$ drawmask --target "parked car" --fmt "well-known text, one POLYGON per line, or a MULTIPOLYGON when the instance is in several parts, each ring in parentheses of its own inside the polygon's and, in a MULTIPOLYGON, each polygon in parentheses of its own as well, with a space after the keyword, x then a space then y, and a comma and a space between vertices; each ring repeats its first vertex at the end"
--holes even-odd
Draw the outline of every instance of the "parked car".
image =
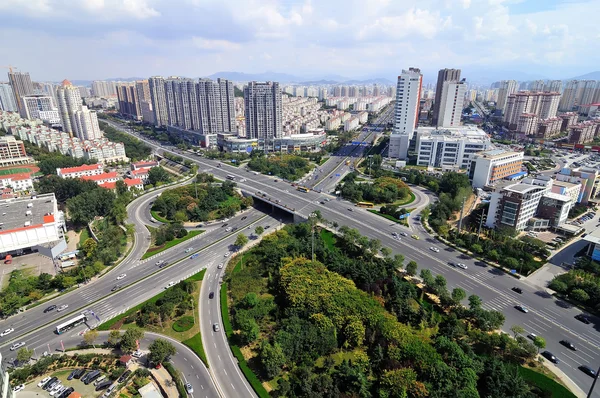
POLYGON ((16 392, 14 393, 21 391, 25 388, 25 384, 21 384, 19 385, 18 385, 13 388, 13 392, 16 392))
POLYGON ((552 353, 548 351, 545 351, 540 354, 551 362, 555 364, 557 364, 560 362, 552 353))
POLYGON ((41 388, 42 387, 52 378, 48 376, 48 377, 43 378, 37 385, 37 386, 41 388))
POLYGON ((125 381, 131 373, 131 371, 130 370, 126 370, 119 378, 117 381, 118 385, 119 384, 125 381))
POLYGON ((95 391, 100 391, 109 387, 112 383, 112 381, 110 380, 104 380, 96 385, 95 391))
POLYGON ((584 323, 585 324, 590 324, 591 322, 590 318, 587 315, 583 314, 579 314, 575 316, 575 320, 576 319, 584 323))

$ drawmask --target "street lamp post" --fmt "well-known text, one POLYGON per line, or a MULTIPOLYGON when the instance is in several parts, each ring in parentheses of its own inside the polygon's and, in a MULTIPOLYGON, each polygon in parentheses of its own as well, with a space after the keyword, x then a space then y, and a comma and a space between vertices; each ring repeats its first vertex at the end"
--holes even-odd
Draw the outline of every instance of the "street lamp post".
POLYGON ((599 376, 600 371, 600 367, 599 366, 597 373, 596 371, 596 376, 595 376, 592 384, 588 393, 587 398, 591 398, 593 391, 594 388, 596 383, 599 376))
POLYGON ((315 263, 314 262, 314 219, 316 216, 316 214, 315 213, 311 213, 309 216, 309 218, 311 222, 311 237, 312 241, 311 256, 311 262, 315 263))

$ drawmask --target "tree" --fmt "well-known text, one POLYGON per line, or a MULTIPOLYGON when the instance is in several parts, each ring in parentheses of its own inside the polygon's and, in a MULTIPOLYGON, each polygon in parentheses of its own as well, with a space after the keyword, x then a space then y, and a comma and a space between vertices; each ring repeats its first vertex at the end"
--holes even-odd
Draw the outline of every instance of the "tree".
POLYGON ((116 183, 116 191, 118 196, 120 196, 128 192, 128 190, 127 186, 124 182, 123 180, 118 180, 116 183))
POLYGON ((119 342, 121 338, 121 334, 119 330, 112 330, 109 332, 108 341, 109 345, 114 346, 116 346, 119 342))
POLYGON ((33 350, 26 347, 23 347, 19 349, 17 353, 17 357, 16 357, 19 362, 27 362, 30 360, 33 355, 33 350))
POLYGON ((391 256, 392 252, 392 250, 390 248, 386 247, 382 247, 380 250, 381 254, 385 257, 387 257, 391 256))
POLYGON ((236 238, 234 245, 240 249, 248 243, 248 237, 243 233, 239 233, 236 238))
POLYGON ((518 325, 514 325, 509 329, 513 332, 514 338, 516 338, 518 334, 519 335, 523 334, 525 331, 525 330, 522 326, 518 325))
POLYGON ((420 276, 424 284, 431 289, 434 288, 435 281, 433 276, 430 270, 428 269, 422 269, 420 273, 420 276))
POLYGON ((170 342, 164 339, 159 338, 152 342, 149 347, 150 352, 148 357, 151 362, 156 364, 161 363, 165 361, 171 356, 175 355, 177 351, 174 345, 170 342))
POLYGON ((473 244, 471 247, 471 251, 477 254, 482 254, 484 251, 483 247, 479 244, 473 244))
POLYGON ((120 345, 122 352, 132 352, 136 350, 138 345, 137 342, 144 337, 144 331, 136 327, 129 329, 127 329, 121 338, 120 345))
POLYGON ((577 288, 579 289, 573 289, 569 295, 569 297, 570 297, 577 301, 584 303, 590 299, 590 297, 588 293, 582 289, 577 288))
POLYGON ((84 333, 83 338, 86 345, 93 345, 94 341, 97 339, 98 335, 98 331, 94 329, 90 329, 84 333))
POLYGON ((251 317, 245 317, 240 323, 240 337, 244 345, 245 344, 249 344, 257 339, 260 331, 260 329, 255 319, 251 317))
POLYGON ((479 296, 475 295, 472 295, 468 297, 469 304, 469 308, 472 310, 478 309, 481 308, 482 302, 481 298, 479 296))
POLYGON ((452 291, 451 296, 453 301, 457 306, 466 296, 466 292, 461 288, 454 288, 452 291))
POLYGON ((416 262, 411 260, 408 264, 407 263, 406 270, 407 274, 411 276, 415 276, 417 271, 418 265, 416 262))
POLYGON ((83 243, 81 248, 83 251, 86 258, 88 258, 92 257, 95 253, 98 245, 95 239, 91 238, 87 238, 83 243))
POLYGON ((256 235, 260 235, 259 236, 264 232, 264 228, 261 226, 257 226, 255 229, 255 230, 256 235))
POLYGON ((533 341, 534 346, 537 348, 539 354, 540 349, 544 349, 546 347, 546 343, 544 338, 540 336, 536 336, 534 340, 533 341))
POLYGON ((282 369, 286 362, 286 358, 282 348, 280 344, 276 342, 272 344, 266 341, 263 341, 260 347, 259 357, 266 374, 270 379, 275 377, 279 375, 282 369))
POLYGON ((169 182, 170 178, 169 173, 161 166, 151 168, 148 172, 148 183, 155 185, 158 183, 164 183, 169 182))

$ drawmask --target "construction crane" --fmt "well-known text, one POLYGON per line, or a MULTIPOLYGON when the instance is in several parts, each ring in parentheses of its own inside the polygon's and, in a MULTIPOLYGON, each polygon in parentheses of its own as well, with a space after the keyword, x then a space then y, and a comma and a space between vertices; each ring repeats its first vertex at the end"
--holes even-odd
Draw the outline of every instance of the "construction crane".
POLYGON ((13 69, 18 69, 18 68, 11 65, 7 65, 9 66, 3 66, 1 67, 9 69, 9 71, 12 75, 13 71, 13 69))

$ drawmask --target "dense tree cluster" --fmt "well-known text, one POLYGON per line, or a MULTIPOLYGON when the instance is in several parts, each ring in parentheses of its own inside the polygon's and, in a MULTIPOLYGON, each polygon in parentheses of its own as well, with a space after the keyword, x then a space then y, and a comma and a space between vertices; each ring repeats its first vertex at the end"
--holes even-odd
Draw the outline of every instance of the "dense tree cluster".
POLYGON ((59 168, 80 166, 84 164, 92 164, 97 162, 94 160, 85 160, 82 158, 77 159, 70 156, 64 155, 58 152, 50 152, 45 148, 36 146, 26 141, 24 141, 27 153, 31 156, 38 162, 37 165, 40 169, 40 172, 45 175, 56 175, 56 169, 59 168))
POLYGON ((294 181, 302 177, 312 169, 312 166, 308 160, 297 155, 287 154, 276 154, 269 156, 260 151, 253 151, 248 166, 252 170, 257 171, 264 174, 268 174, 280 177, 287 180, 294 181))
POLYGON ((550 284, 550 288, 579 302, 587 305, 593 308, 600 309, 600 264, 592 260, 588 257, 583 257, 577 261, 576 269, 560 275, 556 276, 550 284))
POLYGON ((360 182, 356 180, 358 175, 354 172, 347 175, 340 187, 342 197, 354 202, 367 201, 377 203, 390 203, 408 198, 410 194, 410 188, 404 182, 397 178, 391 177, 380 177, 374 180, 373 183, 367 182, 360 182))
POLYGON ((315 263, 307 260, 311 252, 311 227, 307 224, 289 226, 267 237, 249 253, 244 269, 236 270, 230 281, 230 295, 233 302, 232 313, 237 342, 256 352, 255 369, 265 381, 277 377, 275 396, 298 397, 480 397, 534 397, 529 386, 516 371, 517 365, 538 353, 533 345, 520 336, 515 339, 503 333, 488 333, 502 326, 504 319, 501 313, 483 310, 479 297, 470 295, 468 308, 459 304, 467 295, 461 288, 447 292, 445 279, 425 270, 422 274, 426 287, 424 292, 402 278, 403 256, 390 257, 379 241, 363 237, 355 230, 343 227, 333 247, 327 245, 320 233, 315 235, 315 263), (437 295, 440 299, 440 311, 423 297, 424 293, 437 295))
POLYGON ((160 246, 167 242, 171 241, 177 238, 181 238, 185 237, 189 232, 184 228, 182 224, 178 222, 161 225, 154 233, 154 243, 156 246, 160 246))
POLYGON ((173 319, 175 317, 182 315, 194 307, 192 293, 195 288, 194 283, 185 280, 166 290, 165 294, 155 301, 151 301, 145 304, 137 313, 133 314, 124 321, 130 323, 134 322, 140 327, 155 325, 163 328, 163 323, 173 319))
POLYGON ((243 197, 235 191, 235 183, 228 181, 218 184, 206 182, 206 176, 200 175, 198 178, 197 183, 171 189, 165 191, 155 201, 152 209, 158 212, 164 217, 169 220, 178 221, 204 221, 233 216, 238 211, 245 209, 252 205, 252 199, 243 197))
POLYGON ((111 141, 116 142, 120 142, 124 144, 126 155, 133 161, 138 161, 149 157, 152 153, 152 148, 147 145, 138 139, 127 134, 120 132, 106 123, 101 121, 99 123, 100 129, 104 132, 104 136, 111 141))
POLYGON ((148 183, 157 186, 157 184, 166 183, 171 182, 171 175, 161 166, 151 168, 148 172, 148 183))

